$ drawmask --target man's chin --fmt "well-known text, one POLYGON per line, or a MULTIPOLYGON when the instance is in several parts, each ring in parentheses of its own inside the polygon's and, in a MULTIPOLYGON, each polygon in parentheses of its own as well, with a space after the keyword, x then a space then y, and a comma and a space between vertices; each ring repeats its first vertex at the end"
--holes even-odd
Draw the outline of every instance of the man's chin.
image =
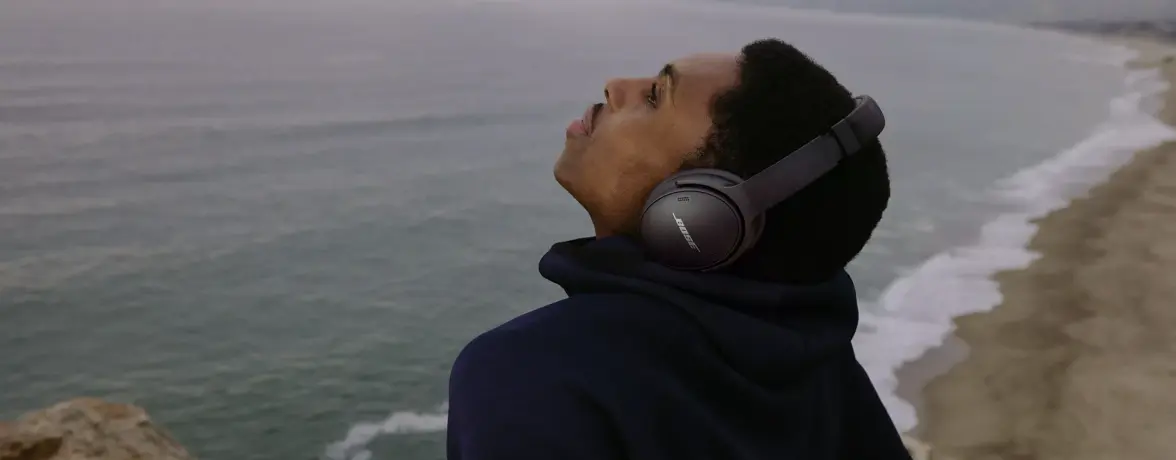
POLYGON ((570 193, 572 192, 573 176, 576 173, 575 162, 572 157, 575 155, 565 149, 557 159, 553 167, 553 174, 556 181, 563 188, 570 193))

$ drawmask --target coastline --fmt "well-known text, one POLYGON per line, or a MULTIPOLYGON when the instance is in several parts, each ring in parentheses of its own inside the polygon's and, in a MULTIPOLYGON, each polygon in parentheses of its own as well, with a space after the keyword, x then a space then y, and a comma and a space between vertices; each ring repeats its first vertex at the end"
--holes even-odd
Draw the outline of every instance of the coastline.
MULTIPOLYGON (((994 310, 955 318, 956 331, 943 344, 898 370, 898 395, 915 406, 919 422, 911 433, 940 455, 958 459, 1037 458, 1168 458, 1176 443, 1161 427, 1176 427, 1176 397, 1170 390, 1176 383, 1176 323, 1176 310, 1169 307, 1176 293, 1176 201, 1176 141, 1135 153, 1132 159, 1084 196, 1034 222, 1038 228, 1027 249, 1041 256, 1023 269, 998 272, 994 277, 1003 299, 994 310)), ((1141 55, 1127 67, 1137 69, 1160 68, 1168 85, 1159 119, 1176 127, 1176 45, 1153 36, 1099 34, 1096 38, 1135 49, 1141 55)))

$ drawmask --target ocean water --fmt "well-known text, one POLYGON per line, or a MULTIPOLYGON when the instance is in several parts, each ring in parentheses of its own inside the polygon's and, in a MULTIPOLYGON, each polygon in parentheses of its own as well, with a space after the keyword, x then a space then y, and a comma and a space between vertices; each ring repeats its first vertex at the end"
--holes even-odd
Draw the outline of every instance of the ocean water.
POLYGON ((857 349, 896 420, 904 429, 916 422, 908 404, 894 396, 894 368, 944 339, 954 315, 991 308, 1000 299, 987 275, 1031 260, 1024 250, 1033 217, 1061 205, 1129 157, 1130 152, 1174 134, 1146 114, 1150 96, 1163 88, 1154 74, 1126 72, 1127 50, 1059 34, 969 22, 807 12, 767 6, 661 0, 347 1, 49 2, 14 0, 0 6, 0 354, 0 419, 82 394, 140 404, 203 459, 443 459, 446 383, 450 362, 470 337, 503 321, 561 297, 559 289, 539 277, 535 265, 551 243, 586 235, 591 229, 585 215, 550 177, 567 122, 598 98, 607 77, 652 74, 667 60, 695 51, 734 51, 750 40, 771 35, 794 43, 831 69, 852 90, 876 96, 891 121, 885 135, 894 180, 892 205, 869 247, 850 268, 859 286, 864 313, 857 349))

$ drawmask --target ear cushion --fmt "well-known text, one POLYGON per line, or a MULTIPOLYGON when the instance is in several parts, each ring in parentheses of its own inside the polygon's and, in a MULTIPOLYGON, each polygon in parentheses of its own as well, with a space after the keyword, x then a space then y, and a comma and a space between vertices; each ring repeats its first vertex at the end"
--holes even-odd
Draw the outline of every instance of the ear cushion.
POLYGON ((738 175, 726 171, 714 169, 691 169, 680 171, 668 177, 657 185, 650 193, 645 202, 643 209, 647 210, 651 203, 678 187, 675 182, 688 176, 693 179, 699 179, 699 182, 705 182, 707 187, 714 189, 717 192, 723 188, 735 185, 743 181, 738 175))
POLYGON ((744 246, 743 241, 747 238, 744 219, 741 210, 722 192, 723 188, 739 183, 740 177, 724 171, 696 169, 677 173, 656 186, 646 201, 641 221, 642 240, 647 253, 661 263, 672 268, 688 270, 706 270, 727 264, 744 246), (679 186, 678 181, 690 182, 679 186))

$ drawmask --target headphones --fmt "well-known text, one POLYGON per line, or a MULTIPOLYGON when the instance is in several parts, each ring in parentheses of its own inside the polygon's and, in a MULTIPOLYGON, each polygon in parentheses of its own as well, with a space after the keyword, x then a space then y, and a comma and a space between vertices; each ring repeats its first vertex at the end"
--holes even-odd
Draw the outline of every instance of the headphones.
POLYGON ((645 203, 641 221, 641 239, 646 252, 659 263, 678 270, 709 271, 727 267, 757 243, 764 226, 763 215, 768 209, 793 195, 830 171, 843 160, 877 138, 885 128, 885 120, 880 108, 869 95, 855 97, 856 106, 850 114, 832 126, 829 130, 747 180, 729 172, 715 169, 692 169, 679 172, 667 178, 654 188, 645 203))

